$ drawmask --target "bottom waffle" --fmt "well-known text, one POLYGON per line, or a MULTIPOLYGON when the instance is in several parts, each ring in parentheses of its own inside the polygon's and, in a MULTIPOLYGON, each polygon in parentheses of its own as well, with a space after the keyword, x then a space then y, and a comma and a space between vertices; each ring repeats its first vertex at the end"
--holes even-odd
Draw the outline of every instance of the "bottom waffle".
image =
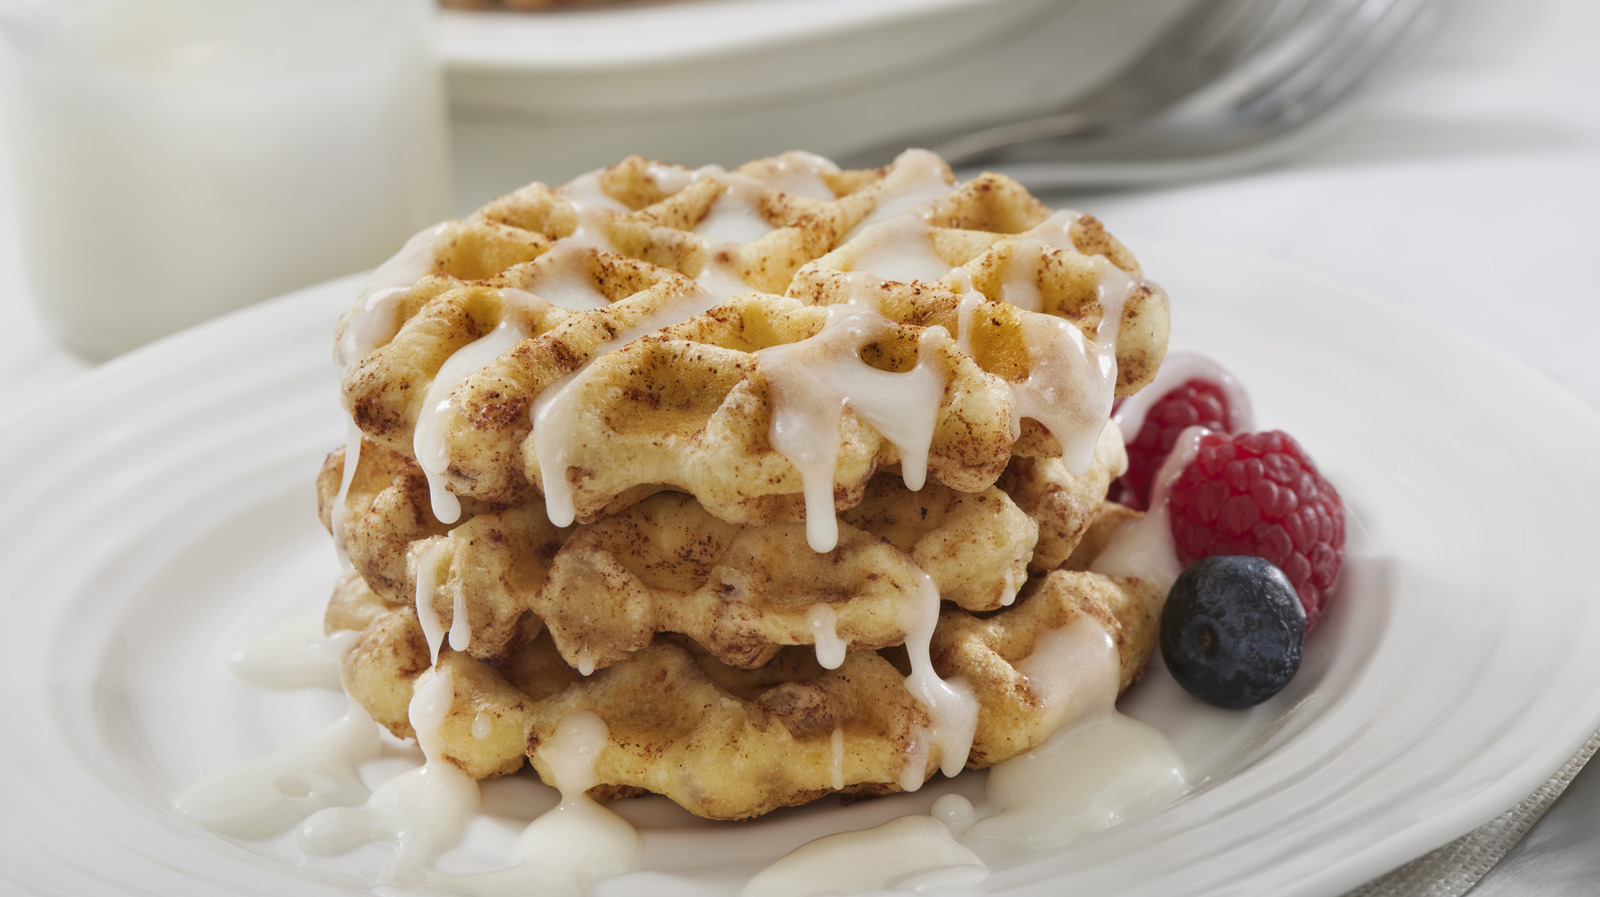
MULTIPOLYGON (((851 651, 836 669, 823 668, 811 647, 789 646, 753 670, 728 666, 691 640, 664 633, 639 652, 586 677, 566 665, 547 634, 519 646, 495 668, 447 648, 433 665, 413 606, 384 599, 353 575, 336 590, 325 617, 328 631, 353 630, 359 633, 345 663, 346 689, 375 719, 399 737, 415 737, 407 711, 416 685, 422 676, 449 676, 451 697, 438 734, 443 757, 478 779, 517 771, 529 757, 542 779, 552 780, 536 750, 572 714, 591 711, 606 723, 610 739, 595 763, 596 797, 616 797, 646 792, 664 795, 697 815, 714 819, 745 819, 832 793, 872 794, 916 789, 939 768, 952 766, 927 706, 913 694, 913 666, 906 647, 851 651)), ((967 696, 977 711, 970 752, 954 758, 976 768, 996 764, 1039 745, 1062 720, 1064 700, 1047 675, 1030 675, 1029 659, 1055 651, 1051 637, 1082 617, 1098 622, 1116 653, 1124 689, 1140 675, 1154 650, 1161 595, 1147 583, 1060 569, 1030 581, 1015 604, 996 612, 976 613, 945 605, 927 647, 935 673, 967 696)))

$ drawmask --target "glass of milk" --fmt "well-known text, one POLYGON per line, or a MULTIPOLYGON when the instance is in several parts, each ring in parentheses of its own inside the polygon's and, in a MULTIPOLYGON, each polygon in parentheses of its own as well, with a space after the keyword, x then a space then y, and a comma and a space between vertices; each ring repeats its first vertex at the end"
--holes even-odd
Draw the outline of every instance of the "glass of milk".
POLYGON ((70 349, 103 359, 229 310, 381 262, 414 232, 450 213, 447 138, 440 78, 429 45, 431 0, 0 0, 5 70, 0 79, 24 273, 48 325, 70 349))

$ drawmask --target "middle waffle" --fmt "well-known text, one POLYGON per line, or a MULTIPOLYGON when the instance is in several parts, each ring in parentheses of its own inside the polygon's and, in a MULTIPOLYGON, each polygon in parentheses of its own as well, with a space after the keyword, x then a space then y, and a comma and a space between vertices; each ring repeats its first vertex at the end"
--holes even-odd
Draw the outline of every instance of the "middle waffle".
MULTIPOLYGON (((895 473, 882 472, 868 482, 860 502, 839 514, 839 545, 826 555, 809 550, 803 523, 734 524, 717 518, 690 495, 660 492, 596 522, 558 528, 537 501, 502 509, 467 501, 463 520, 446 526, 432 514, 426 477, 413 459, 369 443, 364 445, 353 479, 344 492, 343 550, 377 597, 394 605, 412 605, 429 640, 495 665, 546 629, 563 660, 586 676, 646 648, 659 631, 686 635, 723 664, 749 669, 761 666, 786 646, 815 645, 819 658, 903 644, 924 591, 971 612, 991 611, 1010 605, 1030 574, 1046 573, 1067 561, 1095 520, 1107 513, 1104 496, 1127 462, 1118 429, 1104 429, 1088 471, 1071 475, 1060 459, 1014 458, 995 485, 968 494, 932 482, 912 493, 895 473)), ((317 481, 322 520, 331 529, 345 461, 342 448, 330 454, 317 481)))

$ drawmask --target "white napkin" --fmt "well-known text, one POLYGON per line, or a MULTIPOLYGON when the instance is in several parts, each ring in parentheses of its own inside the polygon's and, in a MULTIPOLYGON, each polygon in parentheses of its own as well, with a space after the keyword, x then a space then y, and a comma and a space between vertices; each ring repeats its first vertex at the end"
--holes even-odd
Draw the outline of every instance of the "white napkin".
MULTIPOLYGON (((1530 894, 1529 886, 1543 876, 1530 875, 1529 868, 1535 864, 1550 867, 1547 881, 1572 883, 1587 877, 1573 869, 1575 861, 1595 865, 1597 859, 1591 839, 1578 838, 1578 851, 1562 850, 1574 840, 1563 835, 1572 831, 1572 823, 1566 818, 1549 817, 1554 824, 1546 837, 1523 840, 1564 792, 1600 746, 1599 731, 1553 777, 1515 807, 1468 834, 1417 859, 1349 893, 1346 897, 1459 897, 1472 889, 1473 897, 1530 894), (1481 881, 1483 888, 1473 890, 1481 881)), ((1600 778, 1593 779, 1593 787, 1600 788, 1600 778)), ((1583 821, 1582 813, 1572 818, 1583 821)))

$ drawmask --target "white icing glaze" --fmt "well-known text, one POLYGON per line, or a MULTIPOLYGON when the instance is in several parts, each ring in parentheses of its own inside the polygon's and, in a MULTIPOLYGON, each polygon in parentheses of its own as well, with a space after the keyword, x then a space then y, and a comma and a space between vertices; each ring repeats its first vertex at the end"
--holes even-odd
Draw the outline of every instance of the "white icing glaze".
POLYGON ((1111 825, 1144 808, 1182 793, 1187 787, 1183 765, 1163 736, 1152 727, 1117 713, 1114 706, 1120 683, 1120 665, 1115 643, 1100 623, 1086 616, 1076 616, 1061 628, 1042 632, 1029 656, 1016 665, 1039 698, 1045 725, 1056 730, 1044 744, 991 769, 986 787, 994 814, 972 824, 961 838, 965 843, 1008 854, 1028 854, 1055 847, 1111 825))
POLYGON ((569 468, 570 445, 579 419, 587 409, 580 405, 581 389, 577 389, 597 360, 637 338, 700 314, 721 303, 726 298, 718 293, 702 288, 668 302, 596 349, 594 355, 577 370, 546 388, 534 402, 531 411, 534 452, 539 465, 548 519, 557 526, 569 526, 575 518, 571 487, 565 475, 569 468))
POLYGON ((937 254, 933 241, 934 229, 918 216, 902 215, 862 229, 853 239, 852 248, 859 254, 851 264, 855 269, 877 275, 887 280, 903 282, 921 281, 931 283, 936 282, 951 272, 953 266, 937 254))
POLYGON ((457 585, 453 590, 452 609, 452 621, 448 633, 448 644, 454 651, 465 652, 470 648, 472 640, 470 617, 468 612, 466 591, 457 585))
POLYGON ((448 669, 435 668, 416 678, 408 715, 425 758, 423 766, 397 775, 380 786, 362 807, 332 807, 311 815, 300 828, 296 843, 307 854, 326 856, 345 853, 367 843, 382 842, 394 844, 396 849, 383 876, 386 881, 426 881, 439 855, 457 844, 481 803, 477 781, 443 758, 441 726, 449 714, 456 688, 448 669))
POLYGON ((1002 607, 1010 607, 1015 601, 1021 586, 1027 579, 1025 567, 1013 566, 1006 566, 1003 575, 1003 585, 1004 593, 1000 603, 1002 607))
POLYGON ((842 790, 845 786, 844 766, 845 746, 844 733, 842 729, 835 728, 831 734, 831 740, 830 785, 835 790, 842 790))
POLYGON ((817 155, 800 151, 789 151, 775 158, 770 166, 753 171, 752 176, 774 189, 793 195, 818 200, 832 200, 836 195, 821 175, 839 173, 839 168, 833 162, 817 155))
POLYGON ((586 645, 578 648, 576 661, 576 669, 581 676, 588 677, 594 673, 596 666, 596 661, 591 650, 586 645))
POLYGON ((740 897, 807 897, 824 894, 850 894, 904 889, 931 872, 958 868, 966 873, 958 880, 970 885, 988 874, 981 858, 957 841, 943 824, 928 816, 902 816, 873 828, 823 837, 803 845, 752 877, 740 892, 740 897))
POLYGON ((614 216, 631 211, 628 207, 605 193, 599 181, 604 169, 598 169, 582 175, 557 188, 555 192, 572 205, 577 214, 578 224, 574 232, 565 238, 569 245, 609 249, 613 248, 607 235, 607 227, 614 216))
POLYGON ((939 592, 931 577, 917 569, 918 595, 908 596, 903 608, 906 636, 904 645, 911 665, 911 673, 906 680, 907 688, 929 714, 933 724, 929 733, 933 744, 939 748, 941 770, 948 776, 954 776, 965 767, 976 728, 979 707, 975 696, 963 678, 940 679, 932 667, 930 645, 937 623, 940 606, 939 592))
POLYGON ((1181 433, 1163 464, 1152 480, 1150 508, 1140 519, 1122 522, 1112 534, 1105 547, 1090 565, 1090 571, 1114 577, 1136 577, 1153 585, 1165 594, 1182 571, 1171 532, 1167 499, 1174 481, 1195 457, 1201 437, 1209 431, 1202 427, 1189 427, 1181 433))
POLYGON ((969 845, 1006 854, 1027 855, 1054 848, 1114 825, 1138 812, 1182 795, 1188 788, 1183 765, 1163 734, 1146 724, 1109 709, 1058 730, 1045 744, 991 769, 986 789, 995 814, 974 823, 961 839, 969 845))
POLYGON ((1092 466, 1095 447, 1111 412, 1117 378, 1116 345, 1126 303, 1144 284, 1098 255, 1092 259, 1098 273, 1097 300, 1103 315, 1091 341, 1069 321, 1049 315, 1031 314, 1022 319, 1031 367, 1028 379, 1013 385, 1013 434, 1020 434, 1022 418, 1033 418, 1047 427, 1063 446, 1063 460, 1071 474, 1081 475, 1092 466))
POLYGON ((480 741, 487 740, 493 733, 495 725, 495 718, 486 711, 480 711, 475 716, 470 731, 473 738, 480 741))
POLYGON ((439 249, 457 226, 455 222, 445 222, 430 227, 412 236, 397 253, 378 267, 366 280, 356 302, 355 312, 348 322, 336 348, 336 362, 342 370, 359 361, 392 339, 401 325, 397 318, 398 301, 412 285, 432 273, 437 263, 439 249))
MULTIPOLYGON (((563 242, 540 258, 537 272, 524 286, 526 291, 523 295, 531 294, 552 305, 574 311, 600 309, 610 304, 610 300, 597 287, 591 275, 588 263, 592 251, 591 247, 571 245, 563 242)), ((502 295, 513 291, 503 289, 502 295)))
POLYGON ((956 187, 945 179, 948 168, 938 156, 925 150, 911 149, 902 153, 895 159, 892 169, 880 184, 877 205, 844 239, 849 240, 861 231, 876 224, 907 214, 922 215, 930 204, 955 192, 956 187))
MULTIPOLYGON (((370 793, 360 778, 359 765, 377 756, 381 745, 378 726, 361 706, 351 698, 345 715, 321 732, 246 765, 209 777, 185 789, 174 801, 174 806, 195 823, 225 836, 250 839, 268 837, 286 831, 311 814, 326 808, 361 803, 370 793)), ((335 669, 355 642, 354 633, 345 633, 309 650, 312 662, 335 669)), ((279 650, 275 643, 268 653, 279 650)))
POLYGON ((287 618, 270 626, 231 653, 226 661, 229 671, 240 678, 260 686, 280 690, 315 687, 337 690, 340 686, 339 662, 357 636, 353 631, 340 631, 325 637, 320 614, 287 618))
POLYGON ((638 870, 642 851, 640 836, 627 821, 588 797, 585 792, 597 782, 593 766, 608 737, 605 722, 589 711, 566 716, 536 752, 552 769, 554 783, 561 794, 561 803, 532 821, 517 838, 512 864, 507 868, 481 873, 458 874, 432 873, 427 882, 452 891, 484 897, 586 897, 597 882, 638 870))
POLYGON ((837 614, 834 607, 825 603, 817 603, 808 610, 807 619, 813 635, 813 642, 818 663, 826 669, 837 669, 844 661, 848 647, 847 642, 839 637, 836 630, 837 614))
POLYGON ((1120 664, 1114 642, 1102 624, 1080 613, 1059 628, 1042 630, 1029 655, 1015 665, 1039 700, 1039 717, 1046 729, 1054 729, 1074 719, 1112 709, 1120 686, 1120 664))
POLYGON ((977 811, 969 799, 962 795, 954 793, 950 793, 938 797, 930 809, 930 816, 944 824, 958 839, 978 818, 977 811))
POLYGON ((352 569, 346 543, 351 513, 347 505, 348 494, 359 465, 363 435, 353 417, 346 417, 346 438, 340 486, 330 514, 331 533, 337 558, 342 569, 348 571, 352 569))
POLYGON ((672 166, 660 164, 652 164, 647 169, 646 174, 660 189, 670 194, 678 192, 688 186, 694 180, 695 172, 672 166))
POLYGON ((704 176, 712 177, 725 187, 693 231, 714 241, 728 241, 738 244, 754 242, 775 229, 759 212, 759 202, 766 185, 750 177, 728 173, 718 169, 706 169, 704 176))
POLYGON ((353 699, 346 715, 316 735, 250 763, 203 780, 181 792, 174 801, 176 808, 198 825, 225 836, 250 839, 269 837, 287 830, 313 812, 361 802, 370 793, 359 777, 359 764, 377 756, 381 744, 378 726, 353 699))
MULTIPOLYGON (((429 385, 413 431, 413 451, 427 479, 433 512, 437 519, 446 524, 457 522, 461 513, 460 502, 448 489, 442 475, 449 468, 448 445, 446 438, 447 424, 455 408, 455 392, 468 378, 484 369, 496 359, 529 336, 529 327, 519 314, 509 311, 491 333, 464 346, 447 358, 429 385)), ((527 292, 502 290, 502 295, 510 302, 513 298, 538 299, 527 292)))
POLYGON ((1021 240, 1011 256, 1001 288, 1001 300, 1030 312, 1039 313, 1043 307, 1043 297, 1039 287, 1039 278, 1045 245, 1038 240, 1021 240))
POLYGON ((850 407, 899 450, 903 480, 912 491, 920 489, 925 480, 929 450, 946 381, 944 371, 930 360, 941 344, 950 342, 950 335, 941 328, 926 328, 920 338, 917 364, 909 371, 894 373, 873 368, 861 359, 861 350, 891 333, 892 324, 877 313, 850 306, 831 306, 825 326, 812 338, 756 351, 756 362, 770 384, 773 411, 768 440, 800 471, 805 503, 808 544, 819 553, 832 550, 837 543, 837 523, 834 511, 833 489, 844 407, 850 407))
POLYGON ((1053 213, 1044 221, 1020 235, 1043 243, 1054 248, 1071 252, 1080 252, 1070 233, 1071 227, 1083 217, 1083 213, 1073 210, 1061 210, 1053 213))
POLYGON ((928 762, 934 744, 929 736, 931 730, 915 725, 908 734, 907 746, 903 756, 903 765, 898 778, 897 783, 903 791, 912 792, 919 790, 924 783, 928 762))
POLYGON ((1136 394, 1124 400, 1111 418, 1131 440, 1137 436, 1151 407, 1167 393, 1192 379, 1199 379, 1218 385, 1222 391, 1228 414, 1227 425, 1230 432, 1239 433, 1252 432, 1255 427, 1252 405, 1248 393, 1234 376, 1212 359, 1195 352, 1171 352, 1166 355, 1154 379, 1136 394))
POLYGON ((439 652, 445 637, 445 631, 437 609, 437 593, 439 587, 437 573, 441 557, 450 550, 450 542, 443 537, 425 541, 415 554, 414 587, 414 604, 419 622, 429 649, 431 662, 437 663, 439 652))

